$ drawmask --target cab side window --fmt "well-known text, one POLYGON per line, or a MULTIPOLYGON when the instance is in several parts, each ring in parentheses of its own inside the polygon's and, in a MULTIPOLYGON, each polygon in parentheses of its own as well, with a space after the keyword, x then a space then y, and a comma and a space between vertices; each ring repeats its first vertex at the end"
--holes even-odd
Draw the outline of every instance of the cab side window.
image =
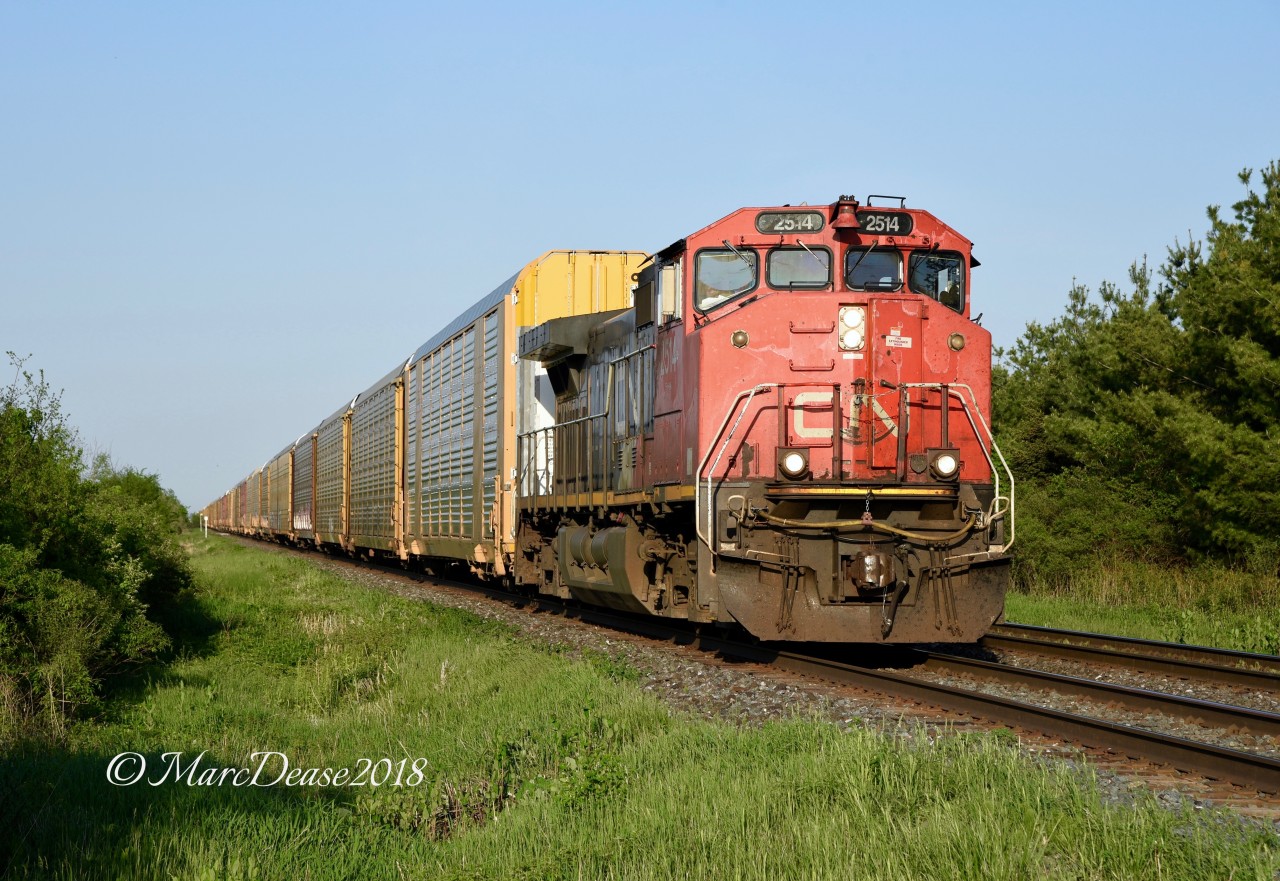
POLYGON ((751 249, 709 249, 698 252, 695 263, 695 307, 703 313, 756 288, 758 281, 758 255, 751 249))
POLYGON ((965 306, 965 263, 963 255, 943 252, 913 253, 910 258, 908 283, 911 291, 928 297, 957 312, 962 312, 965 306))

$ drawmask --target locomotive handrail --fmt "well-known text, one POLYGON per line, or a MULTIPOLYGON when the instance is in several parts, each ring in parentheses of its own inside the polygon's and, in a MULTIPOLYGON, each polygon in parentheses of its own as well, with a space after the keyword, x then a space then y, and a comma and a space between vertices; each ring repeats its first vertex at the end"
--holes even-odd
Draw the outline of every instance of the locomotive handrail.
MULTIPOLYGON (((601 489, 608 493, 611 470, 608 463, 608 449, 614 439, 609 418, 612 414, 616 365, 656 348, 652 343, 637 348, 610 361, 606 380, 606 396, 603 411, 517 434, 517 447, 523 441, 531 441, 541 435, 559 432, 563 429, 598 420, 604 420, 604 449, 600 451, 601 459, 601 489)), ((549 448, 544 444, 548 466, 544 475, 534 474, 533 511, 538 511, 541 481, 541 477, 550 474, 547 496, 555 497, 553 464, 559 435, 558 433, 549 448)), ((517 448, 517 458, 522 460, 516 479, 517 493, 526 475, 536 471, 536 450, 531 442, 529 458, 521 457, 517 448)), ((588 455, 587 492, 594 492, 596 450, 589 448, 588 455)))
MULTIPOLYGON (((555 490, 553 465, 556 459, 555 452, 564 429, 576 427, 593 421, 607 418, 608 410, 525 432, 517 435, 518 444, 523 443, 527 445, 528 455, 522 457, 521 469, 517 475, 516 481, 517 489, 521 486, 528 475, 533 481, 532 491, 533 510, 538 510, 540 498, 543 494, 540 490, 546 479, 547 496, 553 497, 557 494, 555 490), (548 467, 540 473, 536 466, 537 450, 535 442, 541 435, 543 440, 542 449, 546 454, 545 459, 548 467), (549 445, 545 442, 546 436, 556 435, 549 445)), ((594 451, 588 459, 588 471, 586 478, 589 492, 594 480, 594 451)))
MULTIPOLYGON (((1015 483, 1012 473, 979 406, 972 387, 964 383, 902 383, 898 386, 906 397, 905 389, 916 388, 937 390, 959 401, 992 473, 994 484, 994 495, 986 513, 987 524, 1003 517, 1008 523, 1008 541, 1001 546, 991 546, 986 553, 1006 553, 1015 541, 1015 483), (1001 470, 1008 482, 1008 496, 1001 493, 1001 470), (999 461, 999 466, 991 454, 992 450, 999 461), (968 394, 967 400, 960 390, 968 394)), ((717 432, 713 437, 695 473, 695 533, 715 556, 713 491, 712 484, 716 469, 756 394, 765 389, 785 387, 788 383, 762 383, 735 395, 717 432), (703 473, 712 454, 745 396, 746 402, 729 432, 720 444, 719 450, 706 475, 706 509, 704 534, 703 493, 703 473)), ((909 429, 910 407, 904 407, 907 411, 900 427, 899 445, 902 446, 909 429)), ((948 559, 957 560, 979 555, 970 554, 948 559)))
POLYGON ((528 456, 516 455, 520 462, 520 468, 515 477, 516 490, 519 495, 527 477, 531 482, 531 495, 536 511, 539 497, 543 494, 541 490, 544 486, 550 496, 551 484, 544 482, 551 473, 554 460, 554 444, 546 443, 546 435, 556 426, 549 426, 516 435, 518 447, 527 444, 528 456), (537 469, 537 456, 539 449, 537 441, 542 440, 540 449, 544 454, 544 460, 547 467, 543 470, 537 469))
POLYGON ((711 441, 695 475, 695 531, 698 537, 708 548, 714 556, 716 551, 709 537, 714 533, 712 495, 711 485, 715 470, 755 395, 764 389, 783 387, 785 383, 762 383, 748 390, 743 390, 734 398, 718 431, 711 441), (702 534, 701 475, 711 456, 715 443, 723 434, 740 401, 745 395, 747 400, 742 412, 722 444, 719 452, 707 476, 707 535, 702 534))

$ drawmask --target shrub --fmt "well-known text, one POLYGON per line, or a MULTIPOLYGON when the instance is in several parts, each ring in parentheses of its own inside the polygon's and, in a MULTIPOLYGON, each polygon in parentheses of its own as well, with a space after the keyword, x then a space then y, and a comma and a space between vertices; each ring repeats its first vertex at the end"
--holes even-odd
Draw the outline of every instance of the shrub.
POLYGON ((19 377, 0 393, 0 743, 22 732, 60 735, 69 719, 92 710, 107 677, 154 657, 171 643, 153 614, 191 585, 191 575, 177 538, 187 513, 154 475, 132 469, 117 470, 102 456, 87 475, 76 435, 61 413, 60 396, 51 391, 42 374, 37 377, 22 369, 23 362, 10 354, 19 377))

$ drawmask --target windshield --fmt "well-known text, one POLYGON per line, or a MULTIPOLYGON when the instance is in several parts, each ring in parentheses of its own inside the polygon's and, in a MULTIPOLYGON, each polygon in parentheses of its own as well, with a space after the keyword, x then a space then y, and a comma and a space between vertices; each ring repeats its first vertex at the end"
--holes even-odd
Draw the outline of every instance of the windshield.
POLYGON ((846 255, 846 285, 852 290, 885 291, 900 289, 902 283, 901 264, 901 257, 898 251, 891 249, 879 249, 851 248, 846 255))
POLYGON ((965 301, 964 278, 964 258, 958 254, 933 252, 921 254, 913 254, 910 259, 909 286, 911 291, 929 297, 958 312, 964 309, 965 301))
POLYGON ((724 250, 714 249, 699 252, 696 259, 695 306, 699 311, 706 311, 756 288, 758 275, 758 255, 751 249, 724 250))

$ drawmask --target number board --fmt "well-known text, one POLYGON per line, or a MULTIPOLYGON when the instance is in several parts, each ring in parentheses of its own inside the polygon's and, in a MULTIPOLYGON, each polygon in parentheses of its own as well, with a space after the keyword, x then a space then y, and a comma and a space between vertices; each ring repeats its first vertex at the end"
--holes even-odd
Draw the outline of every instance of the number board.
POLYGON ((821 231, 825 225, 823 214, 819 212, 806 211, 804 212, 761 212, 756 219, 756 227, 759 233, 779 233, 812 232, 821 231))
POLYGON ((910 214, 902 212, 880 211, 859 211, 857 215, 860 225, 858 231, 871 234, 904 236, 912 234, 913 229, 913 219, 910 214))

